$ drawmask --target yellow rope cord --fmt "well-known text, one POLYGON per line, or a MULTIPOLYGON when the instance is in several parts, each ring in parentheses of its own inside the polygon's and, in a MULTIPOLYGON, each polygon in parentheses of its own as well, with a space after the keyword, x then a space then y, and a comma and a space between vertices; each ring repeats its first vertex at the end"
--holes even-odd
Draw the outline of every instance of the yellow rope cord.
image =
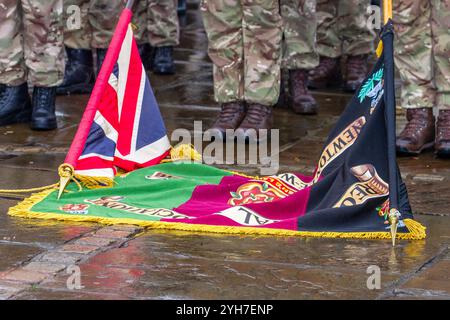
POLYGON ((59 184, 60 183, 56 183, 54 184, 40 187, 25 189, 0 189, 0 194, 15 193, 30 193, 40 191, 57 188, 59 184))

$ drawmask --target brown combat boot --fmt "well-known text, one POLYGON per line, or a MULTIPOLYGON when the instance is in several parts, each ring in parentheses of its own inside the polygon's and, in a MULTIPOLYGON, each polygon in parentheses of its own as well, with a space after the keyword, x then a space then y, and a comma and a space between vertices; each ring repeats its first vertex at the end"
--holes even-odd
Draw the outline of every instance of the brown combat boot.
POLYGON ((272 107, 267 106, 255 103, 248 104, 247 113, 244 119, 236 131, 236 135, 241 138, 245 139, 246 142, 257 143, 266 140, 269 134, 269 130, 272 128, 273 120, 272 111, 272 107), (262 129, 267 129, 267 135, 262 134, 258 131, 262 129))
POLYGON ((356 56, 348 56, 346 67, 346 78, 343 89, 348 92, 355 92, 360 86, 364 80, 366 76, 368 71, 367 62, 367 55, 358 55, 356 56))
POLYGON ((226 130, 229 129, 235 130, 240 124, 244 118, 246 113, 245 106, 243 102, 231 102, 227 103, 223 103, 221 106, 221 110, 217 118, 212 126, 208 131, 209 131, 215 135, 221 136, 222 140, 226 138, 226 130))
POLYGON ((398 153, 406 155, 416 155, 420 153, 424 150, 433 147, 435 138, 435 119, 433 115, 432 108, 418 108, 416 109, 407 109, 407 118, 408 122, 403 130, 397 138, 396 144, 398 153))
POLYGON ((308 115, 317 114, 318 109, 317 104, 314 98, 310 93, 307 88, 308 74, 307 70, 296 69, 298 70, 289 70, 289 83, 290 105, 295 113, 308 115))
POLYGON ((435 148, 437 155, 441 157, 450 157, 450 110, 440 110, 438 115, 437 126, 436 141, 435 148))
POLYGON ((312 89, 323 89, 332 86, 340 85, 342 80, 340 68, 340 59, 336 58, 320 57, 320 64, 314 69, 309 72, 309 78, 308 87, 312 89))

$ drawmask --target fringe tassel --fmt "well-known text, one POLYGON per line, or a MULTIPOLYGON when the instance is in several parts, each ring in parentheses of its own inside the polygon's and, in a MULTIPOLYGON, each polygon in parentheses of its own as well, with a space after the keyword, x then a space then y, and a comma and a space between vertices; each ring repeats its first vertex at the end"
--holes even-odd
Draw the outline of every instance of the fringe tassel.
POLYGON ((109 188, 114 186, 115 182, 113 179, 106 177, 95 177, 89 176, 79 175, 75 174, 73 178, 75 181, 87 188, 90 189, 109 188))
MULTIPOLYGON (((202 232, 225 234, 250 235, 292 236, 330 238, 357 239, 383 239, 390 240, 391 236, 389 232, 327 232, 297 231, 265 228, 243 227, 202 225, 171 222, 151 221, 142 221, 134 219, 124 218, 115 218, 84 216, 68 215, 49 213, 31 211, 32 207, 41 201, 54 190, 46 190, 35 194, 9 209, 8 214, 16 217, 63 221, 89 222, 93 222, 110 225, 117 224, 127 224, 156 229, 202 232)), ((404 222, 409 231, 408 233, 397 233, 397 239, 408 240, 420 240, 426 238, 425 227, 418 222, 411 219, 405 219, 404 222)))
POLYGON ((170 155, 170 161, 190 160, 197 161, 202 161, 202 156, 195 148, 192 144, 180 144, 171 148, 170 155))

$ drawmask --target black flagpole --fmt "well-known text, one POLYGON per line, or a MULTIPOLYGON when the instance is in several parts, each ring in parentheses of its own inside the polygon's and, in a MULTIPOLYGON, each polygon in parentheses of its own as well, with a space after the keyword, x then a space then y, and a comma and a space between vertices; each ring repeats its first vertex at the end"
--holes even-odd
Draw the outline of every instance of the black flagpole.
POLYGON ((395 245, 395 240, 398 222, 400 214, 398 210, 399 208, 399 202, 398 195, 399 191, 398 180, 398 169, 396 155, 396 110, 395 93, 393 41, 394 34, 393 29, 392 20, 389 19, 382 32, 382 39, 384 50, 384 70, 385 74, 384 79, 384 91, 385 113, 387 136, 389 184, 389 221, 391 225, 392 244, 395 245))

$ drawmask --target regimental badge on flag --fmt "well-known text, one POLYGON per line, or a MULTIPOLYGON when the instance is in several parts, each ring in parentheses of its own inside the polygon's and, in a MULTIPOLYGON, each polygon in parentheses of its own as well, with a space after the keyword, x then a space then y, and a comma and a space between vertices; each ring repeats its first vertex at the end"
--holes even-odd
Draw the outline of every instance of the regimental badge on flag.
POLYGON ((77 175, 113 178, 118 167, 128 171, 157 164, 168 155, 170 144, 161 114, 140 57, 137 45, 133 35, 131 24, 129 24, 122 44, 117 62, 114 67, 97 106, 97 110, 82 153, 77 162, 75 169, 77 175))

